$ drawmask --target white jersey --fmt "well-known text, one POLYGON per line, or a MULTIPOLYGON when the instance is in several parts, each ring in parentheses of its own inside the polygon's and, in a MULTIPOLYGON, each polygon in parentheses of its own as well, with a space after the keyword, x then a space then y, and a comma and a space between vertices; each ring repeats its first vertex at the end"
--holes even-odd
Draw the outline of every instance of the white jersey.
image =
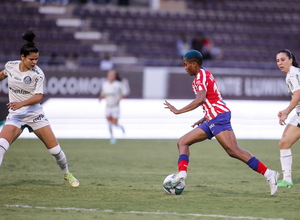
POLYGON ((21 72, 19 68, 19 65, 21 61, 10 61, 6 63, 4 71, 4 75, 6 75, 8 79, 9 98, 9 102, 17 102, 24 101, 30 98, 36 94, 43 94, 43 90, 44 74, 42 70, 37 66, 25 72, 21 72))
POLYGON ((106 99, 107 107, 111 107, 118 106, 119 104, 119 102, 122 96, 127 95, 127 91, 125 87, 123 86, 122 82, 116 80, 111 83, 109 81, 105 81, 103 84, 101 91, 101 96, 104 96, 106 99))
MULTIPOLYGON (((19 68, 20 61, 10 61, 6 63, 4 71, 4 75, 6 75, 8 79, 9 98, 9 102, 19 102, 27 100, 36 94, 43 94, 43 90, 44 74, 42 70, 37 66, 25 72, 21 72, 19 68)), ((43 127, 49 125, 48 120, 43 111, 43 109, 40 103, 37 104, 24 106, 16 110, 9 109, 9 113, 6 119, 6 124, 10 124, 15 126, 23 130, 26 127, 28 127, 30 131, 38 129, 43 127)))
MULTIPOLYGON (((291 95, 293 95, 295 91, 300 89, 300 68, 299 68, 292 66, 291 65, 290 70, 286 76, 286 83, 288 87, 288 89, 291 95)), ((296 107, 296 112, 299 113, 300 113, 300 101, 296 107)))

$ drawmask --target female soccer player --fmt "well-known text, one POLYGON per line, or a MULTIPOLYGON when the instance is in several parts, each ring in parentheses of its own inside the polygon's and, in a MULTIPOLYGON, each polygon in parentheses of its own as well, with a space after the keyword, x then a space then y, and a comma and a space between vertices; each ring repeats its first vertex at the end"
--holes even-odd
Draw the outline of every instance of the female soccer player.
POLYGON ((196 97, 191 103, 181 109, 177 109, 167 101, 165 101, 164 106, 175 114, 179 114, 191 111, 202 105, 205 116, 194 124, 193 127, 198 126, 194 129, 180 138, 177 144, 179 152, 178 168, 179 170, 174 179, 171 179, 168 184, 171 188, 182 182, 184 182, 187 176, 187 169, 189 161, 189 157, 190 153, 189 149, 190 145, 215 137, 220 144, 228 154, 230 156, 238 159, 245 163, 255 171, 265 176, 269 184, 272 196, 277 192, 277 180, 279 176, 278 172, 269 169, 261 162, 247 151, 240 148, 237 143, 235 135, 231 126, 231 114, 230 110, 223 101, 219 90, 215 80, 212 74, 202 66, 202 54, 196 50, 191 50, 184 55, 184 63, 186 72, 191 76, 195 77, 192 87, 196 97))
POLYGON ((286 74, 286 82, 289 91, 292 96, 292 98, 288 107, 278 113, 279 121, 279 125, 285 125, 285 121, 292 110, 296 107, 296 113, 291 119, 284 131, 281 139, 279 143, 280 153, 280 158, 283 176, 283 180, 278 181, 278 187, 293 187, 292 176, 291 177, 292 169, 292 157, 291 148, 294 143, 300 138, 300 70, 299 65, 296 61, 295 57, 288 49, 283 49, 278 52, 276 58, 277 64, 280 70, 286 74))
POLYGON ((116 144, 116 140, 113 135, 113 126, 117 126, 116 127, 121 129, 124 134, 125 132, 124 127, 118 123, 119 116, 120 112, 120 101, 127 96, 129 91, 129 87, 126 88, 122 83, 120 77, 115 70, 109 70, 107 76, 107 80, 103 85, 100 95, 99 100, 103 99, 104 97, 106 100, 106 117, 108 122, 108 126, 110 134, 110 144, 116 144))
POLYGON ((66 157, 53 133, 47 118, 40 103, 43 97, 44 72, 36 65, 39 57, 39 49, 34 41, 35 35, 32 31, 28 31, 23 35, 23 39, 27 41, 20 50, 21 60, 7 62, 4 70, 0 72, 0 81, 8 77, 9 98, 9 102, 7 105, 9 113, 0 134, 0 167, 5 153, 9 148, 12 143, 16 140, 25 128, 34 133, 45 145, 56 161, 62 172, 65 180, 73 187, 79 187, 79 182, 69 171, 66 157))

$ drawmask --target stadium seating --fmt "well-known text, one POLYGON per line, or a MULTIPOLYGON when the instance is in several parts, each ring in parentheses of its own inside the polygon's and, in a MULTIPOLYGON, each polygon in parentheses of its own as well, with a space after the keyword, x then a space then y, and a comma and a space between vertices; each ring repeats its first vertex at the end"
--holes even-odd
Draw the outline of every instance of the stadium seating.
MULTIPOLYGON (((97 5, 92 7, 69 3, 70 17, 82 19, 86 25, 87 30, 98 31, 108 37, 102 43, 115 44, 119 48, 117 52, 113 52, 112 56, 133 56, 139 58, 141 65, 167 66, 182 65, 181 58, 177 55, 176 42, 183 34, 190 39, 199 31, 205 32, 217 47, 223 51, 223 58, 206 62, 213 66, 222 67, 271 68, 276 68, 275 55, 278 50, 284 48, 290 48, 300 60, 300 42, 298 37, 300 33, 300 0, 288 0, 284 2, 277 0, 262 0, 242 1, 234 0, 214 1, 215 5, 205 1, 186 0, 186 10, 153 10, 143 7, 124 7, 97 5)), ((98 68, 99 59, 104 53, 92 51, 93 42, 84 42, 74 38, 74 34, 78 29, 70 29, 57 26, 56 21, 58 17, 39 14, 39 2, 22 2, 15 0, 2 0, 0 11, 0 25, 4 31, 0 32, 0 38, 3 39, 0 45, 0 63, 6 62, 8 56, 17 57, 22 41, 20 37, 26 27, 31 27, 37 30, 37 39, 42 49, 41 62, 46 64, 51 54, 55 53, 61 58, 70 53, 79 55, 81 65, 93 65, 98 68)))

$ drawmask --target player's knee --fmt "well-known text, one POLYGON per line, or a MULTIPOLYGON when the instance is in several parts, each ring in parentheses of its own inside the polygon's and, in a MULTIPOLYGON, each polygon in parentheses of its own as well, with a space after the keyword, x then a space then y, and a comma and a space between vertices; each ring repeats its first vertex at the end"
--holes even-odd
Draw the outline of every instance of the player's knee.
POLYGON ((181 138, 177 141, 177 145, 178 149, 179 149, 186 145, 186 144, 183 138, 181 138))
POLYGON ((239 158, 239 152, 236 150, 231 149, 227 149, 226 151, 229 156, 233 158, 239 158))
POLYGON ((185 142, 183 138, 180 138, 177 143, 178 150, 180 151, 188 149, 189 145, 185 142))
POLYGON ((286 140, 282 139, 279 141, 279 148, 282 149, 286 149, 290 148, 289 144, 286 140))

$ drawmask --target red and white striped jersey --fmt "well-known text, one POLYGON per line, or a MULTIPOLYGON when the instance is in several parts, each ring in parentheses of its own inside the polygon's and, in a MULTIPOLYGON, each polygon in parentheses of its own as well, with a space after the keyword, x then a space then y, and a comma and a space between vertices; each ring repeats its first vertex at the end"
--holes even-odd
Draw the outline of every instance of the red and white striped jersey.
POLYGON ((206 101, 202 105, 203 110, 208 121, 214 118, 218 115, 222 113, 229 112, 230 110, 222 100, 223 100, 220 92, 216 82, 213 76, 209 71, 202 67, 197 75, 196 75, 192 85, 192 88, 196 96, 199 91, 204 90, 207 92, 206 95, 206 101))

